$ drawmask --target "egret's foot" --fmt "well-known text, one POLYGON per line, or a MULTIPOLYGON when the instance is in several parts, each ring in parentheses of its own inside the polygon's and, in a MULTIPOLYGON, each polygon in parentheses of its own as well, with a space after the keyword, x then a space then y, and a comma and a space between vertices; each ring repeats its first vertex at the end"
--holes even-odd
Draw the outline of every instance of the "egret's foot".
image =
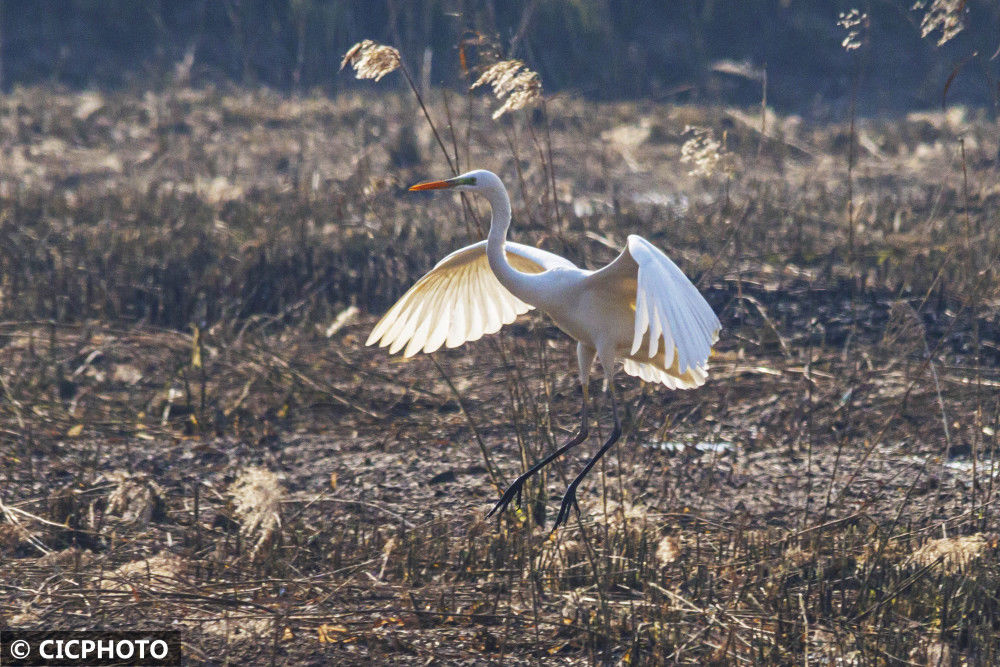
POLYGON ((495 514, 498 516, 503 513, 511 502, 516 496, 516 506, 521 506, 521 495, 523 486, 529 477, 521 476, 516 479, 504 493, 494 507, 485 517, 490 518, 495 514))
POLYGON ((576 482, 570 484, 565 493, 562 500, 561 506, 552 530, 554 532, 561 524, 568 523, 570 515, 571 509, 575 508, 579 516, 580 510, 576 497, 576 482))

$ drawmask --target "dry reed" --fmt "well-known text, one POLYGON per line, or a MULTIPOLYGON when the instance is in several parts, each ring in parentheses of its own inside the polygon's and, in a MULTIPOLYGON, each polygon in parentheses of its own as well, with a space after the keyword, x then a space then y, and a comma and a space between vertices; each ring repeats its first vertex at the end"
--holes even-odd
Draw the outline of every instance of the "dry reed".
POLYGON ((340 66, 341 71, 349 64, 354 68, 356 79, 373 79, 377 82, 386 75, 400 68, 401 62, 399 51, 393 47, 377 43, 367 39, 356 44, 345 53, 340 66))
POLYGON ((479 78, 471 85, 470 90, 483 85, 490 85, 497 100, 503 102, 501 106, 495 110, 492 116, 494 120, 499 118, 507 112, 523 109, 541 99, 542 88, 540 79, 537 73, 527 68, 522 61, 515 60, 507 60, 498 62, 487 68, 479 78))

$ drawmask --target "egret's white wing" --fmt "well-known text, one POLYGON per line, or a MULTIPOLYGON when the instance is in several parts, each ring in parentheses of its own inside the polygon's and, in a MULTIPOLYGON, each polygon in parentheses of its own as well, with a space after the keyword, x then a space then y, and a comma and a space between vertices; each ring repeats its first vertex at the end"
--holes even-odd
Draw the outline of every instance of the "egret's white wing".
POLYGON ((701 386, 707 380, 707 367, 698 367, 689 369, 684 373, 680 373, 675 366, 665 370, 659 360, 641 361, 633 357, 623 359, 623 369, 629 374, 649 382, 662 384, 672 389, 689 389, 701 386))
POLYGON ((698 386, 704 382, 708 358, 713 344, 717 341, 721 324, 709 304, 682 271, 661 251, 640 236, 630 235, 626 249, 610 264, 592 275, 591 280, 625 280, 629 284, 635 279, 635 311, 633 341, 628 359, 624 360, 624 369, 630 374, 673 387, 698 386))
MULTIPOLYGON (((503 287, 490 269, 486 254, 486 240, 452 252, 420 279, 394 304, 373 329, 367 340, 367 346, 378 342, 381 347, 389 346, 389 352, 395 354, 405 347, 404 356, 409 357, 419 352, 434 352, 442 346, 454 347, 495 332, 532 308, 503 287)), ((538 248, 507 242, 505 246, 509 263, 517 270, 527 273, 539 273, 549 269, 575 267, 568 260, 538 248)))

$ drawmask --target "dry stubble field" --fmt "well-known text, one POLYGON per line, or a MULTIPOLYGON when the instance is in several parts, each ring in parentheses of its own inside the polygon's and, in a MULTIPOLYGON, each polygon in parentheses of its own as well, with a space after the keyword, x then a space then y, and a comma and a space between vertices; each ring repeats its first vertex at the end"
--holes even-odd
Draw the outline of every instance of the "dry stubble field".
POLYGON ((433 92, 430 112, 461 166, 493 168, 508 182, 516 214, 511 236, 595 267, 613 258, 629 232, 641 233, 665 249, 700 285, 725 325, 708 384, 696 391, 670 393, 618 374, 627 434, 580 490, 582 515, 554 534, 548 531, 565 484, 597 446, 596 436, 530 488, 524 510, 490 523, 482 518, 507 482, 576 427, 579 401, 571 343, 540 316, 526 316, 500 334, 452 351, 401 361, 362 344, 377 316, 443 254, 481 236, 487 216, 482 202, 405 194, 405 185, 450 173, 425 121, 409 98, 392 95, 290 98, 232 88, 105 94, 26 89, 0 97, 0 564, 0 624, 27 629, 180 627, 190 662, 481 663, 989 664, 1000 660, 996 434, 1000 417, 1000 247, 997 125, 963 109, 858 123, 856 163, 848 174, 851 137, 845 121, 826 125, 760 111, 550 98, 545 109, 491 120, 486 99, 433 92), (727 149, 711 176, 693 176, 680 158, 688 124, 711 128, 727 149))

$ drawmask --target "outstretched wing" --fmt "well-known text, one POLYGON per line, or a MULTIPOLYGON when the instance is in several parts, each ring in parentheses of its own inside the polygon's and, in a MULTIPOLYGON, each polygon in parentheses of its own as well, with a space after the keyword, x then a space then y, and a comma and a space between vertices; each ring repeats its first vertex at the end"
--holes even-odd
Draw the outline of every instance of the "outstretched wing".
MULTIPOLYGON (((486 254, 486 240, 452 252, 420 279, 396 302, 377 324, 366 341, 367 346, 378 343, 393 355, 405 347, 404 356, 409 357, 419 352, 434 352, 444 345, 451 348, 495 332, 532 308, 505 289, 490 269, 486 254)), ((574 267, 571 262, 549 252, 521 244, 506 242, 508 262, 517 270, 528 273, 539 273, 556 267, 574 267)))
POLYGON ((635 280, 635 310, 633 340, 629 357, 625 363, 625 372, 642 377, 649 376, 671 386, 697 386, 703 382, 711 347, 717 341, 721 325, 711 307, 697 289, 671 259, 641 236, 629 235, 626 249, 610 264, 592 275, 591 280, 635 280), (682 382, 671 382, 668 376, 682 382))

